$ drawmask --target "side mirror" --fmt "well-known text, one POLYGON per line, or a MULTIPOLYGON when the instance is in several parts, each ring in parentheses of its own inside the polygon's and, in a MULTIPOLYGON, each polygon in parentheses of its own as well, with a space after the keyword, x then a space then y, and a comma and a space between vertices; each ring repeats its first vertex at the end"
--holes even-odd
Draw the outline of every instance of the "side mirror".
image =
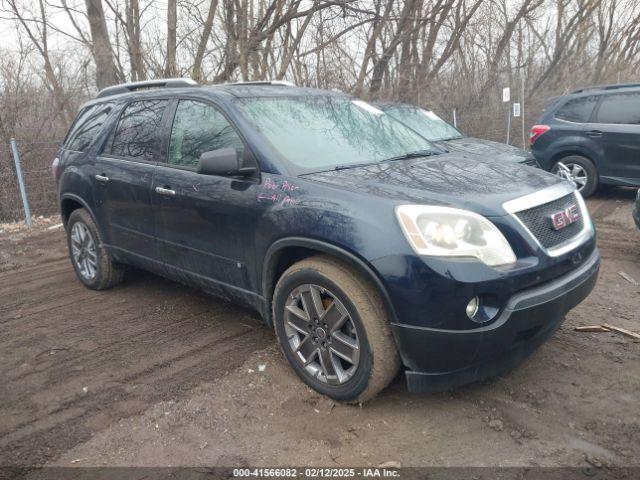
POLYGON ((229 176, 245 176, 250 175, 256 170, 253 168, 243 168, 241 164, 241 160, 234 148, 223 148, 215 150, 204 152, 200 156, 197 168, 197 173, 206 175, 229 176))

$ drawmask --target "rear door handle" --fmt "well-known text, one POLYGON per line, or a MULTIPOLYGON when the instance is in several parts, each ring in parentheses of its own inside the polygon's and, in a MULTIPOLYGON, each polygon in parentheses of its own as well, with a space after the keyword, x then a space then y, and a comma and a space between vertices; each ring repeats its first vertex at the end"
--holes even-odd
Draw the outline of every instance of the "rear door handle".
POLYGON ((599 130, 589 130, 591 131, 586 131, 586 134, 591 137, 601 137, 603 134, 603 132, 599 130))
POLYGON ((169 188, 157 187, 155 187, 155 192, 162 195, 170 196, 174 196, 176 193, 175 191, 169 188))
POLYGON ((100 182, 108 182, 110 178, 102 174, 96 174, 95 177, 96 180, 100 182))

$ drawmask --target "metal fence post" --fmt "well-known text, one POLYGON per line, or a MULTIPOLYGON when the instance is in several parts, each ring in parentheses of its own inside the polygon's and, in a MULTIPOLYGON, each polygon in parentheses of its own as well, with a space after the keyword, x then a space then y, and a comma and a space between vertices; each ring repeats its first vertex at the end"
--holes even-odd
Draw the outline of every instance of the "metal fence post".
POLYGON ((11 137, 10 144, 15 165, 17 178, 18 178, 19 186, 23 204, 26 224, 30 228, 32 225, 31 215, 28 200, 25 186, 21 166, 20 159, 15 139, 11 137))

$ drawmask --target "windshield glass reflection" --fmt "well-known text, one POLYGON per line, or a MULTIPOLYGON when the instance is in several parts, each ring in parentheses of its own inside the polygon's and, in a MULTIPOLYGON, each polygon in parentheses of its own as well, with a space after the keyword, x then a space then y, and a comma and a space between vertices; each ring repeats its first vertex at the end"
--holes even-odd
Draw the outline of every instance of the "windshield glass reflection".
POLYGON ((380 110, 364 102, 346 97, 327 95, 323 96, 269 97, 245 98, 237 99, 238 106, 284 158, 306 172, 328 170, 339 167, 379 162, 415 152, 424 152, 428 154, 441 153, 439 149, 416 133, 380 110))

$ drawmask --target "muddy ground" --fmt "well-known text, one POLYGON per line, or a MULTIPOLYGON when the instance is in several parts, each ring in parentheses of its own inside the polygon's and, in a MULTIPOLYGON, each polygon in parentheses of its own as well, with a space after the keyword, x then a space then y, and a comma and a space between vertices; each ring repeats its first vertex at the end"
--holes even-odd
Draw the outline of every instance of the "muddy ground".
POLYGON ((640 342, 616 333, 575 333, 574 326, 607 322, 640 332, 640 287, 619 275, 621 271, 640 282, 640 235, 630 218, 634 190, 610 189, 588 202, 598 230, 603 261, 598 286, 588 299, 571 313, 557 334, 518 369, 497 379, 445 393, 425 395, 407 393, 401 376, 373 402, 361 407, 340 405, 316 394, 298 381, 275 347, 274 334, 252 313, 166 280, 140 272, 130 275, 122 286, 103 292, 88 291, 76 280, 67 256, 63 230, 43 221, 31 231, 0 228, 0 465, 139 465, 274 466, 281 465, 364 466, 393 461, 405 466, 616 466, 640 464, 640 342))

